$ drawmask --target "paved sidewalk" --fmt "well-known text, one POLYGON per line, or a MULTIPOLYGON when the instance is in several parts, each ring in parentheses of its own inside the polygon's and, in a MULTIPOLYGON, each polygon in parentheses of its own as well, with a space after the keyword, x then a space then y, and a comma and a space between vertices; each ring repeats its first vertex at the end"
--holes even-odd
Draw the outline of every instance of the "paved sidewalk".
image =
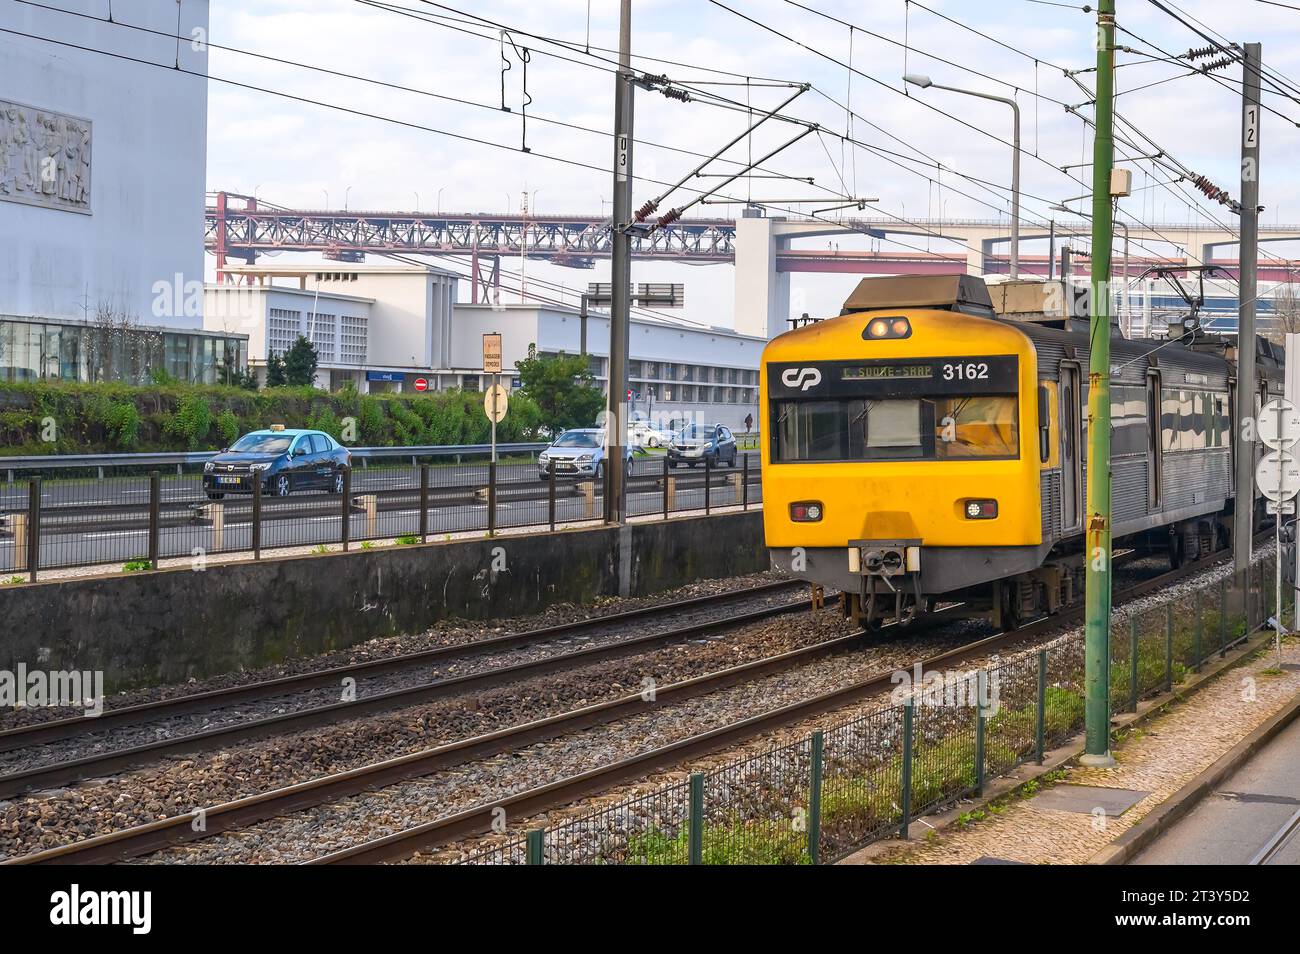
MULTIPOLYGON (((1300 693, 1300 671, 1284 670, 1280 675, 1263 673, 1277 662, 1271 646, 1235 668, 1226 670, 1188 699, 1138 725, 1117 742, 1113 753, 1119 765, 1111 769, 1086 769, 1071 764, 1061 783, 1150 793, 1119 816, 1082 803, 1080 812, 1046 807, 1045 801, 1061 801, 1062 791, 1044 800, 1054 786, 1043 787, 1035 796, 1010 798, 983 812, 984 818, 917 837, 926 827, 919 823, 912 826, 913 842, 891 842, 869 858, 853 859, 848 863, 967 864, 980 860, 1031 863, 1082 864, 1211 764, 1300 693)), ((1283 650, 1283 663, 1300 664, 1300 644, 1293 638, 1283 650)))

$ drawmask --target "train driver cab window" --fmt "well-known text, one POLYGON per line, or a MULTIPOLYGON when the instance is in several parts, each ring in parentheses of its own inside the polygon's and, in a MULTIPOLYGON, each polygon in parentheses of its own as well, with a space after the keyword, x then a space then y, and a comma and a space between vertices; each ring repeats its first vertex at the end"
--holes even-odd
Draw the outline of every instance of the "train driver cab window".
POLYGON ((937 398, 935 415, 936 455, 939 459, 982 457, 1015 457, 1018 452, 1017 400, 1015 396, 957 396, 937 398))
POLYGON ((805 401, 801 402, 779 402, 776 407, 776 459, 788 461, 833 461, 847 459, 846 429, 844 425, 844 406, 840 401, 805 401))
POLYGON ((921 401, 890 399, 865 401, 865 407, 858 413, 855 423, 861 427, 861 438, 865 449, 913 449, 919 452, 921 444, 921 401))
POLYGON ((934 397, 791 401, 774 401, 774 462, 817 461, 940 460, 987 458, 1014 458, 1018 456, 1017 398, 1013 395, 957 396, 934 397))

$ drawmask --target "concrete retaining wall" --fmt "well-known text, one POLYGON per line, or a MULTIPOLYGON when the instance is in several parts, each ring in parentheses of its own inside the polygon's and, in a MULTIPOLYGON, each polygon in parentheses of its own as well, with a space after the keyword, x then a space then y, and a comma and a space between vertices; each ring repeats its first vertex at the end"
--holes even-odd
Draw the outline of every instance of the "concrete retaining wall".
POLYGON ((183 568, 0 587, 0 669, 15 671, 20 661, 35 670, 104 670, 107 691, 201 678, 350 646, 380 636, 419 631, 445 618, 485 619, 534 613, 556 602, 591 603, 600 596, 649 594, 696 580, 748 573, 769 568, 760 511, 607 528, 523 535, 210 565, 203 573, 183 568), (620 561, 620 548, 632 558, 620 561))

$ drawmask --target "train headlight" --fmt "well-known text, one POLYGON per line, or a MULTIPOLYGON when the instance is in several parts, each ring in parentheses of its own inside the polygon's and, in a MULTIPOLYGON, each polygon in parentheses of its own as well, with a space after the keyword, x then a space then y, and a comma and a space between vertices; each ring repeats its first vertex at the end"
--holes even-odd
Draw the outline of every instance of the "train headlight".
POLYGON ((821 520, 823 515, 822 503, 815 501, 804 501, 790 504, 789 512, 792 522, 817 522, 821 520))
POLYGON ((990 499, 973 499, 966 502, 964 510, 967 519, 995 519, 998 514, 998 505, 996 500, 990 499))
POLYGON ((867 340, 901 339, 910 337, 911 331, 910 323, 905 317, 882 317, 873 319, 863 330, 862 337, 867 340))

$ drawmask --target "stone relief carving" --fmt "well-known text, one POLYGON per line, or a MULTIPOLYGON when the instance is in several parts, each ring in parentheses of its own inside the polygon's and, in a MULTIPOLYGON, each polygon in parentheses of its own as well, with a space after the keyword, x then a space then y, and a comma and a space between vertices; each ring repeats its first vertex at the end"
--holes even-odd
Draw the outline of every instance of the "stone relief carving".
POLYGON ((0 199, 77 212, 90 213, 92 125, 89 120, 0 99, 0 199))

